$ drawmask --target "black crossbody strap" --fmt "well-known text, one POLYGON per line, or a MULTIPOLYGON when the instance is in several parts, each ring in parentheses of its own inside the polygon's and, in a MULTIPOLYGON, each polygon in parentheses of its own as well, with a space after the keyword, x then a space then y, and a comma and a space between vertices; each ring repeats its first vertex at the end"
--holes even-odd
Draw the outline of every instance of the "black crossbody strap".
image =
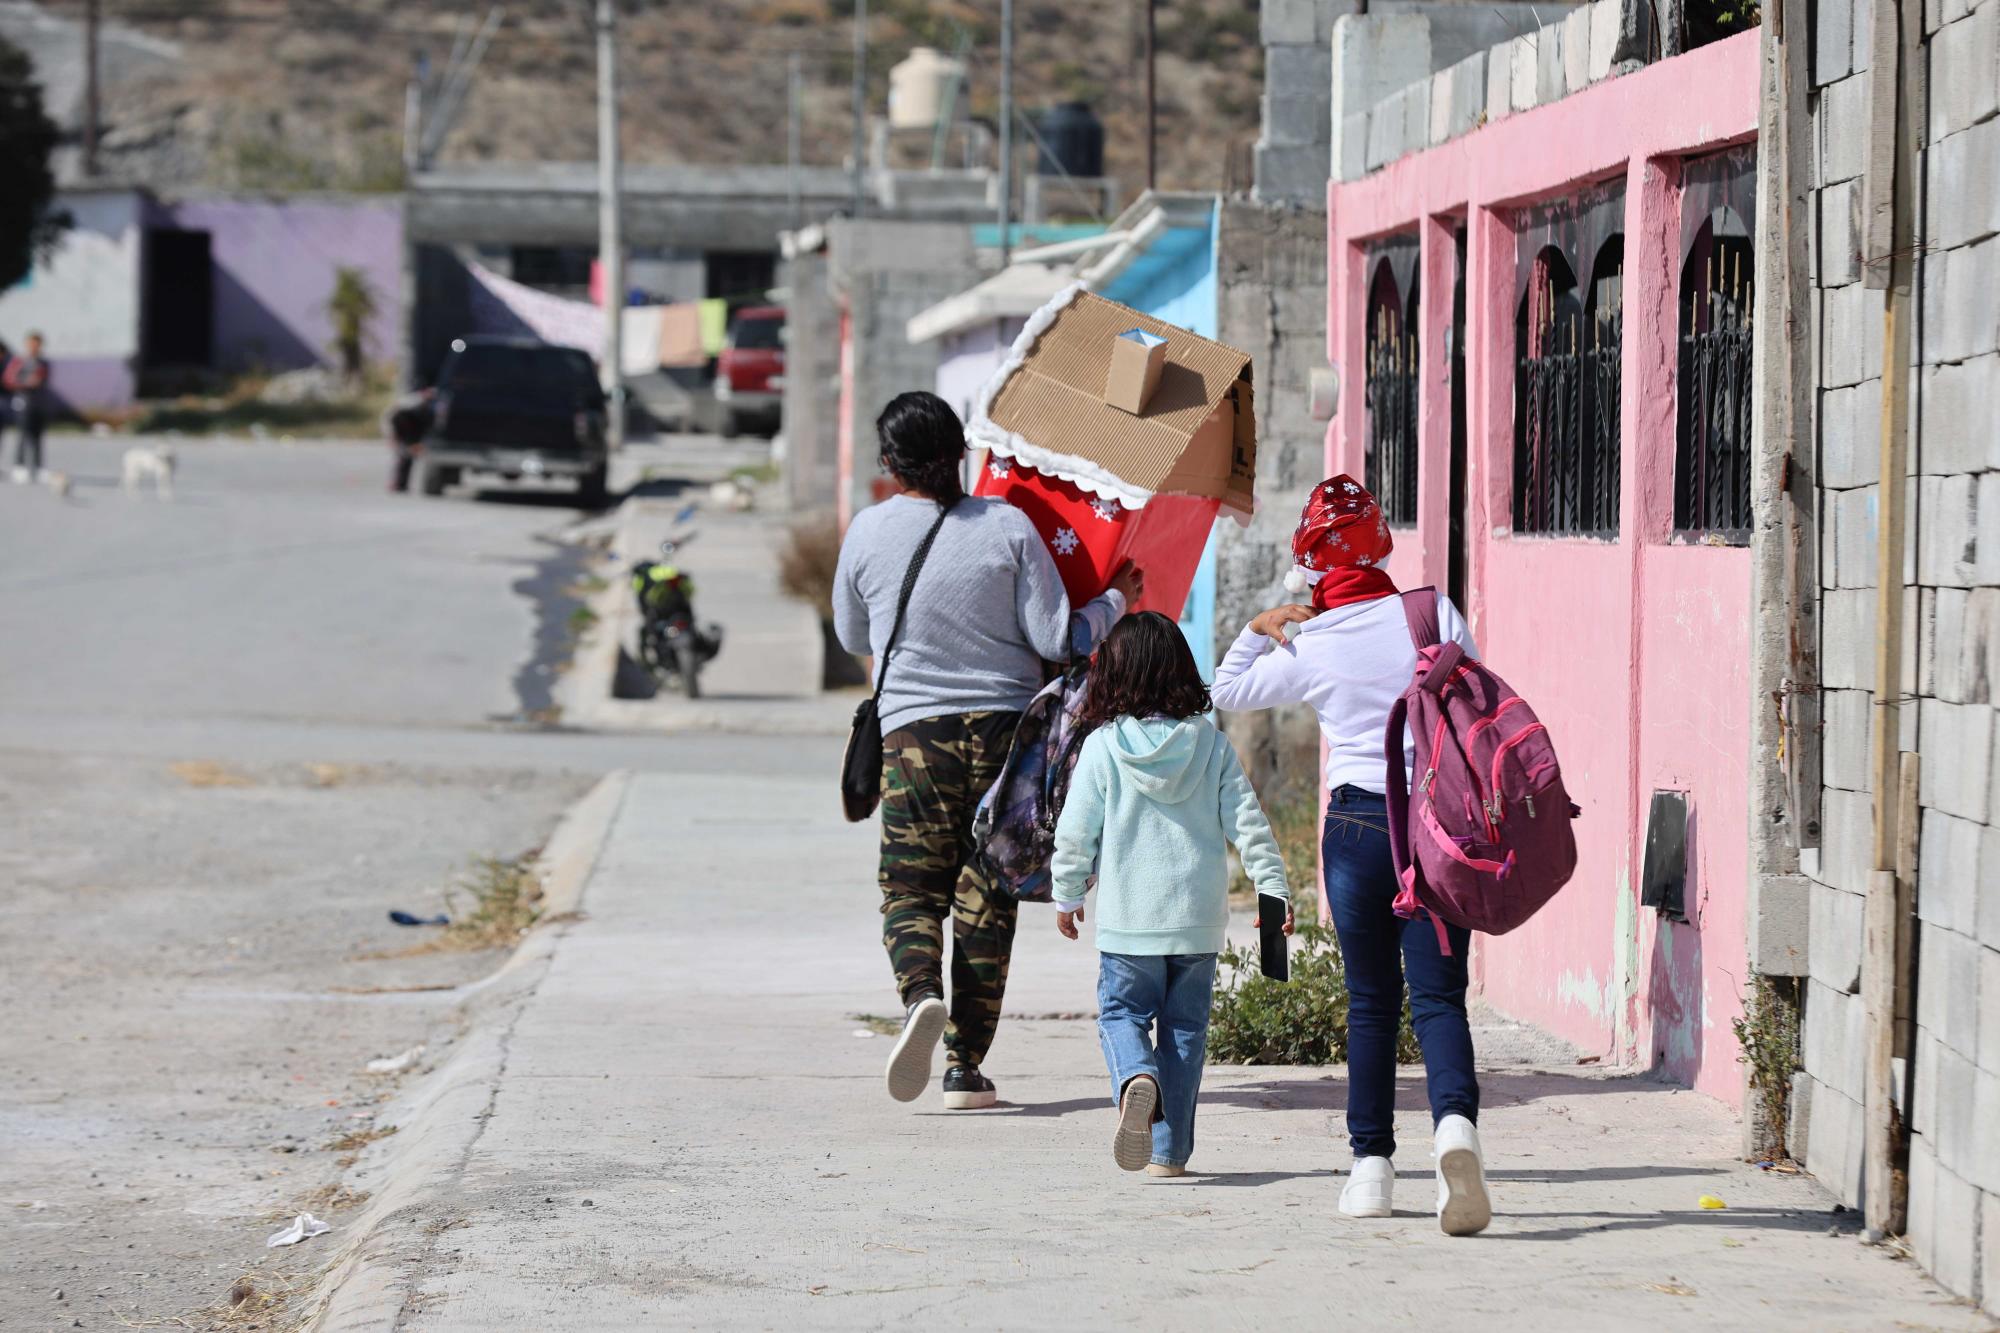
POLYGON ((897 644, 911 597, 918 578, 936 537, 951 509, 951 504, 941 505, 938 517, 914 552, 901 589, 891 634, 883 650, 875 684, 875 695, 879 699, 889 660, 897 644))

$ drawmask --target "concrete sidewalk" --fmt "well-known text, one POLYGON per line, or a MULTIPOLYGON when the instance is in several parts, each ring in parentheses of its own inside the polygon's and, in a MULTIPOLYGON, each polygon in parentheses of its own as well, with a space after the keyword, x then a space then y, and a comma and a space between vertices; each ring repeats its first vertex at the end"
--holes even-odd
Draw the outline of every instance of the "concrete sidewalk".
POLYGON ((783 597, 777 590, 777 560, 789 517, 780 511, 735 512, 710 500, 704 486, 670 496, 634 497, 619 507, 609 555, 598 571, 607 584, 589 599, 596 622, 556 694, 567 724, 601 730, 670 732, 715 731, 833 735, 845 732, 859 695, 821 693, 823 643, 817 615, 810 607, 783 597), (628 575, 633 561, 656 558, 664 536, 696 534, 676 558, 696 583, 694 603, 698 620, 722 629, 722 650, 701 671, 702 698, 692 701, 666 690, 648 699, 616 697, 621 652, 627 657, 626 680, 643 681, 644 671, 636 665, 639 617, 628 575), (673 519, 691 506, 695 512, 685 525, 673 519))
POLYGON ((404 1131, 364 1157, 362 1186, 378 1193, 318 1326, 339 1329, 1215 1328, 1356 1327, 1875 1329, 1989 1327, 1905 1262, 1861 1245, 1812 1180, 1758 1172, 1734 1160, 1735 1119, 1714 1101, 1646 1081, 1513 1065, 1487 1072, 1484 1130, 1499 1217, 1482 1238, 1450 1240, 1435 1228, 1420 1081, 1409 1075, 1400 1104, 1399 1216, 1361 1223, 1338 1215, 1343 1080, 1326 1069, 1212 1068, 1206 1079, 1192 1176, 1164 1182, 1117 1171, 1110 1158, 1112 1115, 1092 1022, 1094 954, 1055 935, 1048 908, 1025 909, 1004 1028, 988 1065, 1004 1100, 990 1112, 943 1113, 935 1095, 899 1106, 881 1090, 887 1039, 859 1036, 859 1015, 893 1013, 896 1003, 877 938, 873 829, 841 822, 832 784, 838 742, 810 737, 771 772, 636 776, 627 786, 573 922, 529 945, 521 996, 403 1105, 404 1131), (1725 1212, 1697 1208, 1704 1192, 1727 1200, 1725 1212))

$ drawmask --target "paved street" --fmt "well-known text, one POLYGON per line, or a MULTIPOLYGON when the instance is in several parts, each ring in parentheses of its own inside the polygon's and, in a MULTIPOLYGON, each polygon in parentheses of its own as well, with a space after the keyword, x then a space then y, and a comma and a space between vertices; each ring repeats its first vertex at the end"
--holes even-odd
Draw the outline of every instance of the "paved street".
MULTIPOLYGON (((199 1328, 244 1271, 303 1281, 324 1261, 314 1244, 266 1255, 262 1241, 280 1215, 305 1206, 343 1226, 355 1207, 335 1193, 344 1160, 397 1080, 363 1073, 365 1062, 430 1042, 424 1065, 444 1054, 465 1019, 456 987, 491 973, 505 951, 400 955, 419 934, 389 924, 387 910, 445 911, 447 889, 473 856, 515 857, 543 842, 560 813, 607 770, 742 764, 761 744, 592 736, 525 723, 548 696, 591 554, 578 540, 607 527, 554 494, 484 503, 384 495, 385 453, 379 446, 176 443, 182 464, 174 503, 127 497, 114 486, 124 441, 55 437, 51 462, 76 478, 71 498, 0 483, 0 954, 0 1005, 17 1020, 0 1029, 0 1328, 109 1328, 186 1317, 199 1328)), ((626 471, 711 476, 754 457, 757 448, 685 439, 631 452, 626 471)))

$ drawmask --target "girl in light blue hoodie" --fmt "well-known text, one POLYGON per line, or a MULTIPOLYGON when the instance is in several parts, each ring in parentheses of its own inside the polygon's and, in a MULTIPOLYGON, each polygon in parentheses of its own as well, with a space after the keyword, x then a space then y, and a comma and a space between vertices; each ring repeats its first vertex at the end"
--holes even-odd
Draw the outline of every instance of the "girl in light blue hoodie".
POLYGON ((1228 843, 1233 843, 1256 890, 1289 900, 1285 872, 1267 818, 1229 743, 1206 717, 1210 696, 1175 622, 1152 611, 1119 622, 1097 653, 1078 720, 1082 744, 1059 819, 1051 865, 1059 933, 1075 940, 1093 870, 1098 897, 1096 939, 1101 956, 1098 1029, 1120 1115, 1112 1152, 1119 1167, 1160 1176, 1181 1176, 1193 1147, 1193 1124, 1204 1058, 1215 965, 1228 925, 1228 843))

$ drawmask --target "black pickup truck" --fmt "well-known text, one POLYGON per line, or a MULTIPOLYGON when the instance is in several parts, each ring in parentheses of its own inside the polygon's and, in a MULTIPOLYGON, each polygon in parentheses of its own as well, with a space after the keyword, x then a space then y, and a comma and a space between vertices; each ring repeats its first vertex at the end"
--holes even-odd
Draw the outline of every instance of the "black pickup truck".
POLYGON ((592 361, 584 352, 528 339, 473 337, 456 340, 439 374, 429 427, 421 444, 420 487, 424 495, 437 496, 469 472, 498 475, 510 481, 543 477, 575 479, 579 503, 596 508, 606 499, 608 460, 606 425, 607 404, 592 361))

